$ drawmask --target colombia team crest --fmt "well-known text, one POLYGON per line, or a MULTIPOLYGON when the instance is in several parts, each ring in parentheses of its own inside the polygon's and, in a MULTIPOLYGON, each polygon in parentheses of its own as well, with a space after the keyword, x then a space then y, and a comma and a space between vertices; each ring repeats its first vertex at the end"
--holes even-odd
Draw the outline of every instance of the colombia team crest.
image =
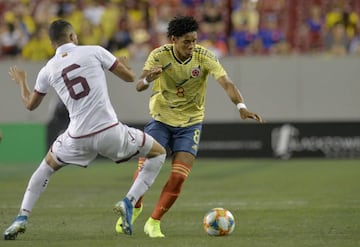
POLYGON ((201 73, 201 71, 199 67, 195 67, 191 69, 191 78, 196 78, 200 77, 201 73))

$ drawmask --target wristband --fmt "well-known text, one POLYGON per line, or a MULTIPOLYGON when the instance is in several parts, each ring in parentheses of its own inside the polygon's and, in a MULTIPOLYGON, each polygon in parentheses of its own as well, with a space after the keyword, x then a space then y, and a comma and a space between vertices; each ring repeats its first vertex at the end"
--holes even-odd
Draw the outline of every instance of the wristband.
POLYGON ((145 85, 149 85, 149 83, 146 78, 145 76, 143 79, 143 84, 145 85))
POLYGON ((236 106, 238 110, 243 109, 247 109, 246 105, 243 103, 238 103, 236 106))

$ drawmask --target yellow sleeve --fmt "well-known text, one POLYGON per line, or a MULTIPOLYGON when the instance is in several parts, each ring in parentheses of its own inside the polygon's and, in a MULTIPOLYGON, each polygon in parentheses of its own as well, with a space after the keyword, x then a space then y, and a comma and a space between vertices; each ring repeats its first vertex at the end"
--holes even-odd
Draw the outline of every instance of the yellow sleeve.
POLYGON ((209 74, 211 74, 215 79, 216 80, 221 77, 226 75, 227 74, 221 63, 219 61, 215 56, 213 57, 208 57, 207 60, 208 60, 207 63, 205 63, 208 67, 209 74))
POLYGON ((145 62, 143 69, 144 70, 149 70, 155 66, 157 63, 158 65, 158 58, 156 56, 158 55, 155 55, 157 50, 153 50, 149 55, 146 61, 145 62))

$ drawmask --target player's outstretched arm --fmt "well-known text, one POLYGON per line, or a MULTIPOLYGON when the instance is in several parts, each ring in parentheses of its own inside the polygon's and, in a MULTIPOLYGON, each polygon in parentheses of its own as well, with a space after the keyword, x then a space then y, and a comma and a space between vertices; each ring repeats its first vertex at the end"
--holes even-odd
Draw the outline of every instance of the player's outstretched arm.
POLYGON ((9 73, 11 79, 15 81, 20 87, 21 95, 23 103, 26 108, 31 111, 37 108, 40 104, 44 96, 44 95, 35 92, 31 92, 28 85, 27 79, 27 75, 25 71, 19 69, 15 66, 14 66, 10 68, 9 73))
POLYGON ((149 84, 158 78, 159 78, 163 70, 160 66, 159 67, 155 67, 150 70, 144 70, 138 81, 136 85, 136 90, 140 92, 146 90, 149 86, 149 84))
POLYGON ((127 59, 126 57, 119 57, 118 60, 117 66, 113 69, 110 71, 112 72, 117 76, 123 80, 127 82, 134 82, 135 78, 135 74, 131 68, 128 64, 127 59))
POLYGON ((253 119, 261 123, 264 123, 264 121, 260 115, 259 114, 248 111, 247 108, 242 108, 238 111, 240 111, 240 115, 243 120, 248 119, 253 119))
POLYGON ((240 117, 244 120, 249 119, 253 119, 261 123, 263 123, 264 122, 262 118, 259 114, 249 111, 246 106, 243 98, 239 90, 233 82, 226 76, 222 76, 217 80, 218 82, 223 88, 231 100, 237 107, 240 113, 240 117))

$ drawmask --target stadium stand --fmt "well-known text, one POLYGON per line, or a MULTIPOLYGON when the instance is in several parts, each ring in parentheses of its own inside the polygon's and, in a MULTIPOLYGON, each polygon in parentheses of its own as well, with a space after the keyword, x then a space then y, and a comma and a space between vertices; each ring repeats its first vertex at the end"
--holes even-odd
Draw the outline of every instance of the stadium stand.
POLYGON ((43 56, 35 56, 31 55, 36 45, 36 37, 43 28, 56 18, 63 18, 71 22, 79 34, 79 41, 83 44, 95 43, 101 45, 117 55, 125 55, 133 59, 143 59, 149 50, 166 42, 166 24, 174 15, 194 15, 202 25, 199 34, 199 43, 212 49, 218 56, 303 54, 324 53, 332 53, 336 55, 349 54, 360 54, 359 43, 359 25, 360 1, 352 0, 212 0, 144 0, 140 1, 130 0, 59 0, 55 1, 45 0, 12 0, 0 2, 0 58, 17 57, 36 61, 50 57, 52 53, 48 51, 39 51, 43 56))

